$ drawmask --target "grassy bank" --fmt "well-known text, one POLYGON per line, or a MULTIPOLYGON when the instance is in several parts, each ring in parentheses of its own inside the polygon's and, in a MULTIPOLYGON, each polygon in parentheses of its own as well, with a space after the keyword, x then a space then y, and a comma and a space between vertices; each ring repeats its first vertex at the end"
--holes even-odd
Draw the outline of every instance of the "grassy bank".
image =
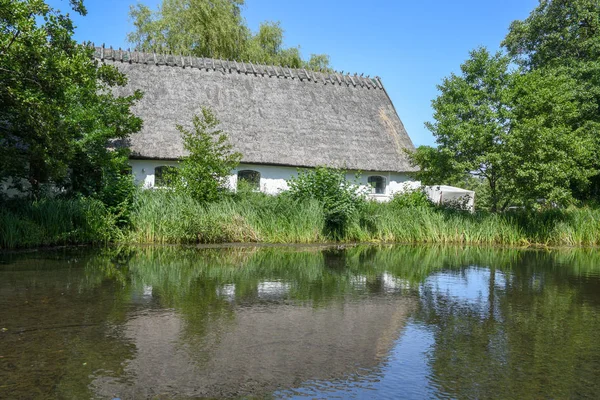
POLYGON ((7 249, 62 245, 85 244, 106 243, 122 239, 122 231, 116 226, 116 216, 108 211, 105 205, 100 200, 81 198, 83 199, 47 199, 31 202, 25 201, 11 202, 0 207, 0 249, 7 249))
MULTIPOLYGON (((127 226, 118 228, 113 215, 98 201, 85 199, 77 200, 47 200, 3 208, 0 212, 0 248, 7 249, 51 245, 117 242, 130 243, 184 244, 238 242, 245 243, 318 243, 332 240, 326 229, 323 209, 317 201, 296 201, 287 196, 266 196, 258 193, 242 196, 226 196, 219 202, 203 205, 187 197, 164 191, 143 191, 137 195, 127 226)), ((600 210, 589 208, 496 214, 482 212, 473 214, 454 210, 425 207, 399 207, 395 204, 368 202, 351 222, 341 237, 340 241, 426 243, 524 246, 529 245, 564 246, 594 246, 600 244, 600 210)))

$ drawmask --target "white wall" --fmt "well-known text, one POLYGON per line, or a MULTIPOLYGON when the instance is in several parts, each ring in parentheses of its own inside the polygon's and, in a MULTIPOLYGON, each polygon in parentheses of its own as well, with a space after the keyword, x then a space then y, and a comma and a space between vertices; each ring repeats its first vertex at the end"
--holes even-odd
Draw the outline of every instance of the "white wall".
MULTIPOLYGON (((241 170, 251 170, 259 172, 261 176, 260 183, 260 191, 270 194, 275 194, 288 189, 287 180, 293 177, 297 176, 297 168, 293 167, 253 164, 240 164, 232 173, 229 178, 229 187, 234 190, 237 185, 237 172, 241 170)), ((370 197, 378 201, 384 201, 389 200, 394 193, 405 190, 407 188, 414 189, 420 187, 420 182, 412 180, 407 174, 390 172, 382 172, 362 171, 359 182, 363 188, 369 187, 367 181, 369 176, 381 176, 385 178, 386 182, 385 194, 371 194, 370 197)), ((138 160, 134 159, 130 161, 136 182, 146 188, 150 188, 154 187, 154 168, 160 166, 176 166, 177 162, 172 161, 150 160, 138 160)), ((348 180, 354 180, 356 171, 348 171, 347 176, 348 180)))
POLYGON ((174 161, 152 160, 146 160, 131 159, 129 162, 132 168, 132 173, 135 179, 135 183, 140 185, 145 188, 153 188, 155 185, 155 167, 162 166, 176 166, 178 162, 174 161))

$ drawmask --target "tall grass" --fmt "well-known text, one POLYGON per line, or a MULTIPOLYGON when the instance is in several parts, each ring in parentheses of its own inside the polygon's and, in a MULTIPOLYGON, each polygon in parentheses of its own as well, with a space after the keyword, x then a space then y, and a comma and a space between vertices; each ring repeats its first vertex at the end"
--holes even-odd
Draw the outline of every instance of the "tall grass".
MULTIPOLYGON (((244 243, 320 243, 332 241, 325 228, 325 213, 317 201, 297 201, 286 195, 270 196, 259 193, 247 193, 243 195, 224 195, 220 202, 201 204, 186 196, 167 191, 148 190, 137 193, 130 217, 130 225, 118 229, 115 218, 100 201, 89 199, 68 200, 54 199, 22 203, 0 209, 0 249, 65 244, 120 242, 129 243, 181 244, 237 242, 244 243)), ((400 207, 392 203, 369 203, 362 209, 339 240, 343 242, 387 242, 522 246, 536 245, 553 246, 600 246, 600 209, 588 208, 495 214, 482 212, 474 213, 428 207, 400 207)))
MULTIPOLYGON (((393 204, 369 202, 363 209, 360 216, 349 227, 340 242, 391 242, 522 246, 535 245, 558 246, 594 246, 600 244, 600 210, 590 208, 497 214, 483 212, 473 213, 428 207, 397 207, 393 204)), ((286 195, 272 196, 256 194, 239 198, 228 197, 217 203, 202 205, 190 199, 170 192, 145 191, 138 198, 137 210, 133 215, 129 241, 136 243, 220 243, 224 242, 313 243, 332 241, 325 232, 323 211, 317 202, 296 202, 286 195)))
POLYGON ((106 243, 110 241, 119 239, 120 232, 116 225, 115 217, 107 210, 103 203, 98 200, 83 198, 70 200, 62 199, 46 199, 38 201, 15 201, 0 208, 0 249, 9 249, 23 247, 76 244, 106 243))
POLYGON ((242 198, 226 197, 217 203, 201 204, 186 196, 168 191, 145 191, 139 194, 131 220, 131 229, 128 235, 128 241, 135 243, 211 243, 234 242, 306 243, 327 241, 326 237, 322 234, 324 221, 321 208, 317 202, 296 202, 284 196, 268 196, 258 193, 242 198))

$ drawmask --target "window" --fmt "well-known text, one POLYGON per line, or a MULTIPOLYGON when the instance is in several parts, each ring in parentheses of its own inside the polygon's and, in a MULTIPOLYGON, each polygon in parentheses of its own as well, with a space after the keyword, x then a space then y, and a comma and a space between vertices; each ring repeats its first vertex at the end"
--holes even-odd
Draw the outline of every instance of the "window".
POLYGON ((239 186, 239 182, 242 181, 246 182, 252 189, 256 190, 260 190, 260 173, 256 171, 250 170, 240 170, 237 175, 238 179, 238 188, 239 186))
POLYGON ((173 185, 171 181, 172 177, 170 173, 175 167, 171 166, 159 166, 154 168, 154 187, 169 187, 173 185))
POLYGON ((368 183, 371 189, 371 193, 374 194, 385 194, 386 182, 384 177, 378 176, 372 176, 368 177, 368 183))

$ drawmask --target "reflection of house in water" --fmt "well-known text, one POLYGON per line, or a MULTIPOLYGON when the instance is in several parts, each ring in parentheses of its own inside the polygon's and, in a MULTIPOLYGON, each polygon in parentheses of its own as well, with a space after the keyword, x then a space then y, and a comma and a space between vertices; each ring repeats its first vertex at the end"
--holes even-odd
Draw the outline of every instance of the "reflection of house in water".
POLYGON ((404 290, 407 290, 411 288, 410 282, 404 279, 398 278, 388 273, 382 273, 381 279, 383 282, 383 287, 386 292, 392 292, 404 290))
POLYGON ((290 285, 286 282, 282 282, 278 281, 270 282, 262 282, 258 285, 257 292, 259 298, 265 300, 276 299, 280 299, 286 296, 289 290, 290 285))
MULTIPOLYGON (((343 379, 359 371, 377 372, 400 335, 414 304, 410 298, 397 296, 383 296, 358 301, 334 302, 323 308, 284 304, 266 304, 236 307, 233 314, 212 315, 198 327, 198 321, 188 321, 189 316, 184 317, 173 311, 140 315, 130 320, 126 327, 126 335, 136 347, 136 357, 126 365, 131 377, 125 382, 98 377, 94 384, 100 396, 117 396, 123 398, 145 398, 157 395, 207 397, 258 395, 298 386, 305 381, 343 379)), ((287 288, 277 282, 264 282, 259 289, 259 294, 270 296, 280 295, 287 288)), ((229 287, 230 295, 236 291, 229 287)))
POLYGON ((235 284, 225 284, 218 288, 217 289, 217 296, 227 299, 229 301, 234 301, 235 299, 235 284))

